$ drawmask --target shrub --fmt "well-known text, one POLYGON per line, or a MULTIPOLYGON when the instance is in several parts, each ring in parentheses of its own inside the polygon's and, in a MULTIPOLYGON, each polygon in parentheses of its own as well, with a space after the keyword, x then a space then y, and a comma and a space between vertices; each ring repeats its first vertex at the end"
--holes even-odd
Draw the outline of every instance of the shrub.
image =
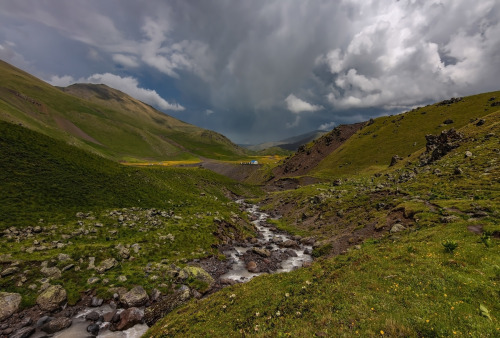
POLYGON ((452 253, 453 253, 456 248, 458 247, 458 243, 455 241, 450 240, 446 240, 442 242, 442 244, 445 250, 445 252, 452 253))

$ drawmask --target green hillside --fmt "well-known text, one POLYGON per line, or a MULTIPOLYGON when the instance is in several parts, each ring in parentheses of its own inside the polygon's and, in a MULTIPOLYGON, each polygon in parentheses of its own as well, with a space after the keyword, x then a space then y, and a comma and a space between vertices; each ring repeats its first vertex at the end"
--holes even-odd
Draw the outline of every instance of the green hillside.
MULTIPOLYGON (((20 126, 0 121, 0 231, 4 234, 0 238, 0 263, 3 268, 15 260, 16 273, 0 279, 1 291, 21 293, 24 306, 32 306, 37 295, 36 290, 26 289, 26 285, 35 284, 44 276, 39 268, 42 261, 62 269, 68 262, 57 263, 59 254, 68 254, 79 268, 65 271, 53 281, 68 289, 70 305, 80 300, 80 292, 89 288, 87 281, 90 276, 86 268, 89 257, 95 257, 97 263, 114 257, 120 263, 115 269, 99 277, 114 281, 121 275, 128 276, 129 282, 118 282, 120 286, 143 285, 149 292, 153 287, 168 291, 173 281, 167 279, 151 280, 143 273, 144 266, 150 263, 168 262, 182 265, 189 260, 219 255, 215 247, 223 240, 217 236, 221 219, 231 220, 231 227, 224 228, 224 233, 235 238, 253 235, 253 231, 236 204, 228 198, 228 194, 247 195, 259 194, 259 189, 238 183, 207 170, 198 168, 137 168, 127 167, 20 126), (133 260, 123 260, 116 247, 129 246, 135 243, 140 244, 141 250, 133 260)), ((109 286, 104 283, 91 286, 97 291, 105 293, 109 286)))
MULTIPOLYGON (((180 336, 218 336, 233 337, 249 335, 260 337, 278 336, 363 337, 383 336, 396 337, 441 337, 458 336, 489 337, 498 336, 500 309, 498 286, 500 282, 500 166, 499 159, 500 111, 490 112, 480 120, 469 121, 472 113, 465 109, 453 114, 454 124, 462 124, 458 141, 444 141, 449 153, 429 164, 421 164, 422 144, 414 152, 402 153, 406 158, 394 166, 374 175, 354 175, 329 183, 317 184, 271 194, 262 201, 267 209, 284 215, 274 225, 296 235, 316 237, 313 255, 319 259, 311 266, 289 273, 259 277, 246 284, 231 287, 203 300, 195 301, 174 311, 148 331, 147 337, 180 336)), ((485 109, 483 100, 488 101, 492 94, 478 95, 480 108, 468 107, 476 113, 485 109)), ((362 129, 362 133, 379 131, 384 122, 362 129)), ((386 146, 377 143, 382 139, 369 136, 373 141, 373 147, 382 149, 386 146)), ((429 126, 440 124, 443 116, 439 115, 437 119, 427 121, 429 126)), ((397 127, 384 117, 393 132, 397 127)), ((358 170, 366 172, 368 161, 358 170)), ((405 149, 392 144, 391 149, 405 149)))
POLYGON ((202 129, 175 119, 119 91, 103 85, 80 84, 61 89, 52 86, 2 61, 0 65, 0 119, 14 123, 20 123, 27 127, 55 138, 64 140, 81 148, 115 160, 133 161, 156 160, 185 160, 194 159, 200 156, 218 159, 234 159, 244 154, 243 150, 218 133, 202 129))
POLYGON ((500 101, 500 92, 492 92, 466 97, 457 102, 445 101, 424 107, 417 108, 403 114, 378 118, 350 138, 340 147, 328 156, 307 174, 322 178, 327 178, 357 174, 378 172, 387 168, 391 162, 391 158, 395 155, 404 158, 425 146, 425 134, 439 134, 442 130, 453 128, 458 129, 464 126, 472 120, 479 118, 497 110, 497 108, 490 106, 495 102, 500 101), (451 122, 447 125, 444 121, 451 122))

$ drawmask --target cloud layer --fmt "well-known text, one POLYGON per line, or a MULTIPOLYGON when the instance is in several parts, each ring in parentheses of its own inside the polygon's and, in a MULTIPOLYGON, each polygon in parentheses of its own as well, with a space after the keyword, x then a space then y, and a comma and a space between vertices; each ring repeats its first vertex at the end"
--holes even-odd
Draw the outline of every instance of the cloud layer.
POLYGON ((181 117, 190 122, 223 132, 238 142, 279 139, 290 134, 308 131, 324 124, 353 122, 387 113, 399 112, 414 106, 454 96, 497 90, 500 70, 500 2, 493 0, 477 0, 472 4, 467 0, 392 1, 374 0, 312 1, 295 0, 213 1, 152 0, 146 2, 112 0, 108 1, 86 0, 42 2, 35 0, 0 1, 2 5, 0 35, 0 57, 47 79, 89 79, 100 73, 97 78, 119 84, 133 95, 164 110, 182 108, 168 101, 177 101, 187 108, 181 117))

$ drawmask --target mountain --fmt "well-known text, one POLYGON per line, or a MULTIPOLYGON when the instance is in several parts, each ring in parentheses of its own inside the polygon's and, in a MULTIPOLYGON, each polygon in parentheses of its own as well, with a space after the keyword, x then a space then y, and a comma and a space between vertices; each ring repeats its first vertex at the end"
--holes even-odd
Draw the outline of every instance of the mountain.
POLYGON ((0 65, 1 80, 0 93, 0 119, 22 125, 111 159, 123 161, 182 160, 202 157, 222 159, 233 159, 244 154, 245 150, 235 145, 223 135, 188 124, 165 114, 144 103, 108 86, 91 84, 77 84, 64 88, 56 88, 2 61, 0 65))
POLYGON ((286 178, 307 176, 322 180, 330 180, 337 177, 350 176, 354 174, 373 174, 387 169, 391 163, 391 159, 396 155, 400 158, 405 158, 424 148, 427 134, 438 134, 444 130, 452 128, 458 129, 497 110, 497 104, 500 100, 500 92, 492 92, 460 98, 454 98, 423 107, 416 108, 400 115, 379 117, 363 123, 338 126, 329 133, 302 148, 278 167, 273 170, 274 181, 286 178))
POLYGON ((246 148, 256 151, 261 151, 269 148, 278 147, 287 150, 292 151, 296 151, 299 147, 312 141, 318 138, 327 133, 326 131, 316 130, 303 134, 292 137, 279 141, 272 142, 268 142, 256 145, 246 146, 246 148))

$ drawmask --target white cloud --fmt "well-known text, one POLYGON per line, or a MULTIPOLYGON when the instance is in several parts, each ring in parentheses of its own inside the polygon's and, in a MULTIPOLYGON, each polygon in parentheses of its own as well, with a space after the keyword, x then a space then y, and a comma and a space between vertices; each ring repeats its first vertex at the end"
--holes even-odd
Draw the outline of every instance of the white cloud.
POLYGON ((113 61, 123 66, 131 68, 135 68, 139 66, 139 64, 136 57, 132 55, 116 54, 115 53, 112 57, 113 61))
POLYGON ((317 111, 323 109, 323 107, 318 105, 314 105, 307 102, 298 98, 294 95, 290 94, 285 100, 287 107, 287 109, 293 113, 298 114, 302 112, 312 112, 317 111))
POLYGON ((210 109, 206 109, 205 112, 206 115, 208 116, 213 114, 214 112, 214 111, 210 109))
POLYGON ((119 90, 137 99, 146 103, 157 107, 163 110, 168 110, 181 111, 185 109, 184 107, 176 103, 173 104, 168 102, 159 95, 155 90, 140 88, 137 79, 130 77, 122 77, 109 73, 105 73, 103 74, 94 74, 87 78, 82 78, 75 80, 70 76, 66 75, 61 77, 57 76, 52 76, 48 82, 53 85, 58 86, 67 86, 74 83, 84 83, 105 84, 111 87, 119 90))
POLYGON ((329 131, 335 127, 336 123, 332 121, 332 122, 325 123, 320 125, 318 128, 318 130, 327 131, 329 131))

